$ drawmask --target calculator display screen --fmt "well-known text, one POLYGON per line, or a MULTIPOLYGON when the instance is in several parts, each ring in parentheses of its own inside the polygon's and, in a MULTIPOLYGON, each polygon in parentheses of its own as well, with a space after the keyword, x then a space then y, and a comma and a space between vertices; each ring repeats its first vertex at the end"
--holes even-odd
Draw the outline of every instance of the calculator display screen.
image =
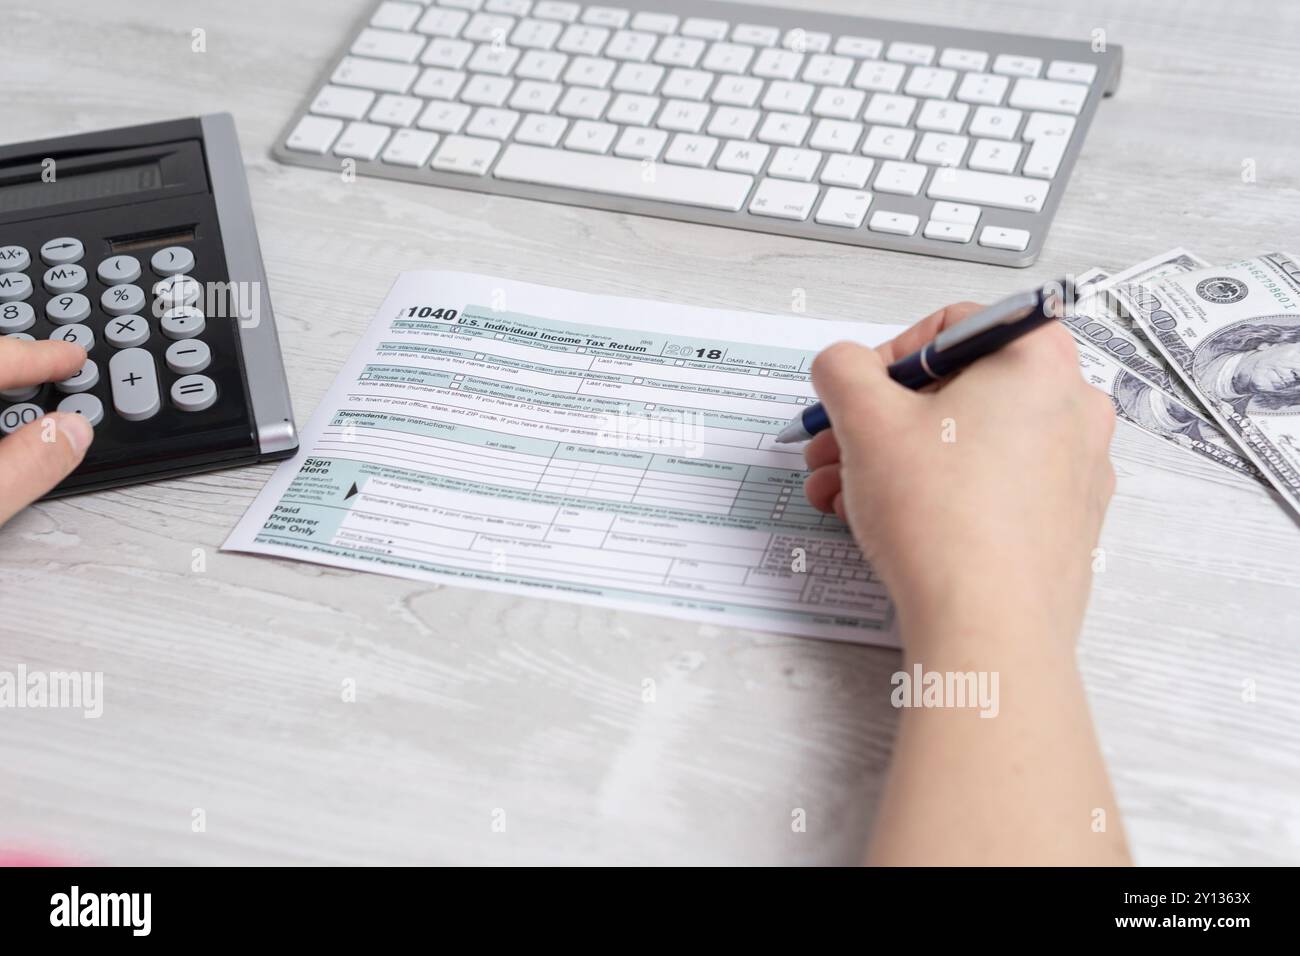
POLYGON ((60 174, 54 167, 54 178, 49 181, 24 182, 0 187, 0 214, 25 210, 63 203, 99 199, 160 189, 164 184, 161 164, 156 161, 139 164, 113 167, 100 170, 60 174))

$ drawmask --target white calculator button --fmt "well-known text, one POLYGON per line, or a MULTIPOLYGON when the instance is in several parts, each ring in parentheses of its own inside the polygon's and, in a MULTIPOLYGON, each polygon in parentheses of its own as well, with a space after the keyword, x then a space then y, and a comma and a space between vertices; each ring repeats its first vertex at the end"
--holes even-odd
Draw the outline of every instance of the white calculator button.
POLYGON ((24 247, 16 245, 0 246, 0 273, 17 272, 27 269, 30 264, 30 255, 24 247))
POLYGON ((0 401, 9 402, 25 402, 37 396, 40 390, 39 386, 23 386, 10 389, 0 390, 0 401))
POLYGON ((4 337, 14 339, 26 341, 34 341, 34 337, 25 331, 5 334, 4 337))
POLYGON ((156 274, 164 277, 179 274, 189 273, 193 268, 195 263, 194 254, 187 248, 180 246, 170 246, 155 252, 151 259, 151 268, 156 274))
POLYGON ((97 269, 97 276, 102 283, 109 285, 134 282, 141 276, 141 267, 139 261, 132 256, 120 255, 108 258, 101 262, 97 269))
POLYGON ((198 300, 202 290, 199 282, 188 275, 173 275, 158 281, 152 288, 153 295, 157 298, 167 307, 187 306, 194 305, 198 300))
POLYGON ((180 306, 169 310, 162 315, 159 322, 160 328, 163 334, 170 339, 177 340, 191 338, 202 333, 205 327, 205 318, 203 312, 192 306, 180 306))
POLYGON ((39 406, 28 402, 11 406, 0 413, 0 431, 7 435, 12 433, 27 424, 40 418, 45 414, 43 409, 39 406))
POLYGON ((93 331, 85 324, 69 324, 57 328, 51 331, 49 339, 53 341, 65 341, 80 345, 87 353, 93 349, 95 343, 93 331))
POLYGON ((60 392, 71 394, 87 391, 99 382, 99 372, 97 364, 93 359, 87 359, 81 368, 72 376, 56 383, 56 387, 60 392))
POLYGON ((87 275, 85 270, 82 266, 74 264, 52 266, 43 275, 43 285, 46 291, 56 295, 63 292, 77 292, 85 287, 87 283, 87 275))
POLYGON ((77 414, 83 415, 92 427, 96 426, 103 420, 103 406, 101 400, 94 395, 83 393, 77 393, 62 399, 57 407, 58 411, 62 413, 77 414))
POLYGON ((187 375, 203 371, 210 363, 210 347, 200 339, 186 339, 172 343, 166 350, 165 359, 170 371, 180 375, 187 375))
POLYGON ((109 288, 101 295, 101 305, 104 311, 113 316, 135 313, 141 311, 145 304, 145 296, 143 290, 134 285, 118 285, 109 288))
POLYGON ((161 408, 156 369, 152 355, 148 351, 138 348, 130 348, 112 354, 109 364, 109 376, 114 408, 121 417, 129 421, 139 421, 152 418, 161 408))
POLYGON ((172 386, 170 391, 172 402, 183 411, 198 412, 211 407, 215 402, 217 395, 215 383, 205 375, 187 375, 177 380, 172 386))
POLYGON ((58 325, 64 325, 82 322, 90 316, 91 309, 89 299, 82 293, 68 293, 50 299, 46 304, 46 316, 52 322, 58 325))
POLYGON ((1024 251, 1027 247, 1030 237, 1030 232, 1023 230, 992 226, 986 226, 981 232, 979 238, 979 244, 986 247, 1016 251, 1024 251))
POLYGON ((105 338, 114 348, 121 349, 139 346, 149 339, 150 332, 147 320, 142 315, 125 315, 109 319, 105 325, 105 338))
POLYGON ((0 302, 22 301, 30 297, 32 293, 32 284, 30 278, 24 273, 14 272, 10 273, 0 274, 0 302))
POLYGON ((33 308, 25 302, 11 302, 0 305, 0 333, 5 334, 19 333, 24 332, 34 324, 35 316, 33 308))
POLYGON ((41 247, 40 252, 41 259, 48 265, 54 265, 78 262, 84 255, 84 246, 79 240, 69 237, 60 237, 48 241, 41 247))

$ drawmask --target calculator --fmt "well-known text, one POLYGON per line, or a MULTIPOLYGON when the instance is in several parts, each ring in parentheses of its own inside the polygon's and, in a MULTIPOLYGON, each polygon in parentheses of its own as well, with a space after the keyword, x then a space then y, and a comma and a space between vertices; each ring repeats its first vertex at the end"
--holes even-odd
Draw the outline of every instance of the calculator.
POLYGON ((83 463, 49 495, 56 496, 289 457, 299 445, 234 122, 229 113, 212 115, 0 147, 0 335, 30 339, 61 339, 82 345, 88 351, 86 364, 66 381, 0 392, 0 430, 6 435, 54 410, 83 414, 97 433, 83 463))

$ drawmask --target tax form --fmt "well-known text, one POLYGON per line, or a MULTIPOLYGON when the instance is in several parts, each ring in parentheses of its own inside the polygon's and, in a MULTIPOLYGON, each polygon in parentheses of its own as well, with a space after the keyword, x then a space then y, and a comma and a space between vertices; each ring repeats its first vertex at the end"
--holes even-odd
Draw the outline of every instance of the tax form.
POLYGON ((839 338, 879 345, 899 328, 761 315, 581 293, 459 272, 402 273, 302 435, 299 454, 280 465, 223 547, 447 584, 561 599, 726 625, 869 643, 895 644, 893 605, 841 521, 814 510, 803 496, 804 465, 800 447, 777 445, 774 437, 794 414, 815 399, 808 372, 815 353, 839 338))

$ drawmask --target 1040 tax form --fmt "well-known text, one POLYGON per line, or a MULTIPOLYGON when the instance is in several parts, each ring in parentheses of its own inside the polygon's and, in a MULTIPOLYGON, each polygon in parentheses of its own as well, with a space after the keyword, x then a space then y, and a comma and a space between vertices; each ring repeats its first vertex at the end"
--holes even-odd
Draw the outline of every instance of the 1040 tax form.
POLYGON ((587 294, 457 272, 402 273, 304 432, 298 456, 281 464, 226 542, 226 548, 443 583, 588 603, 728 625, 871 643, 895 644, 892 604, 841 521, 813 510, 803 495, 804 465, 800 448, 777 445, 773 438, 794 414, 815 399, 808 371, 817 351, 841 338, 876 346, 899 328, 779 317, 587 294))

